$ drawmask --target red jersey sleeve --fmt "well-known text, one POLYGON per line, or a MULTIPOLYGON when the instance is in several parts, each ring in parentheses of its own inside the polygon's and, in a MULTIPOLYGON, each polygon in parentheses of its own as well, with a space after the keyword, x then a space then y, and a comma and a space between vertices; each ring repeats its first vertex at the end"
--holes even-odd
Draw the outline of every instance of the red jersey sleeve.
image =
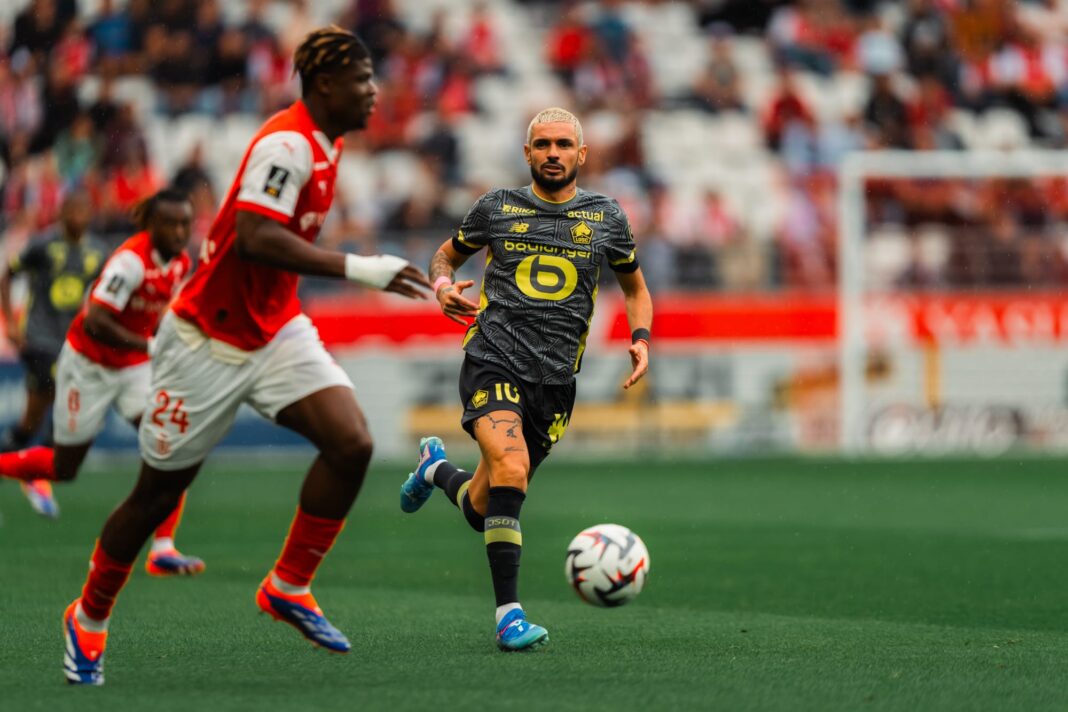
POLYGON ((288 223, 293 216, 303 188, 310 178, 313 167, 313 156, 311 147, 306 137, 297 131, 277 131, 264 136, 253 146, 242 177, 236 201, 236 209, 256 212, 283 223, 288 223))
POLYGON ((90 301, 101 305, 116 313, 122 313, 134 292, 140 287, 144 279, 145 269, 142 259, 131 250, 120 250, 109 259, 90 296, 90 301))

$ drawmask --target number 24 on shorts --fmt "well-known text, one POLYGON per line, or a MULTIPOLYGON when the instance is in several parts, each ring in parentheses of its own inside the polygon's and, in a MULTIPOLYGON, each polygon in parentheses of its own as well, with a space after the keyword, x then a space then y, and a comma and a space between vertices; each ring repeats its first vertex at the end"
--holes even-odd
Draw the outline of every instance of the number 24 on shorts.
POLYGON ((172 408, 172 399, 166 391, 160 390, 156 395, 154 399, 158 406, 152 411, 152 423, 162 428, 166 428, 166 424, 162 419, 169 408, 171 412, 168 421, 178 426, 180 434, 184 434, 189 426, 188 415, 184 408, 184 399, 174 399, 172 408))

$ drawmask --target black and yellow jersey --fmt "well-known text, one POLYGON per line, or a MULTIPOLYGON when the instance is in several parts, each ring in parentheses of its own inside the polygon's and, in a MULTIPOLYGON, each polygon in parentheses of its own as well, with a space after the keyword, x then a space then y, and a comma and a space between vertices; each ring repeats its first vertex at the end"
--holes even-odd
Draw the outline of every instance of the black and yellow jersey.
POLYGON ((76 242, 67 241, 57 230, 34 239, 22 253, 11 257, 8 267, 12 275, 25 274, 29 280, 29 300, 23 316, 23 323, 27 349, 58 356, 71 322, 81 307, 86 290, 98 275, 108 254, 108 245, 94 237, 86 236, 76 242))
POLYGON ((457 251, 469 255, 488 247, 478 316, 465 337, 464 350, 474 357, 506 366, 516 376, 532 383, 561 384, 570 382, 579 369, 594 308, 601 265, 605 262, 615 271, 632 272, 638 268, 633 235, 625 213, 613 198, 580 189, 570 200, 556 204, 540 199, 530 187, 494 190, 481 197, 466 216, 452 243, 457 251))

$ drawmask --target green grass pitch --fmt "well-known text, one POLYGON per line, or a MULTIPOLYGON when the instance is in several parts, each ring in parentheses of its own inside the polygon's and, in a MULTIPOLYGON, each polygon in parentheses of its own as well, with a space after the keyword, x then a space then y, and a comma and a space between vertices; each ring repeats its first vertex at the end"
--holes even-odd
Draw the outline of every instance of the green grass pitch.
POLYGON ((1065 709, 1068 683, 1068 463, 1054 460, 851 462, 836 460, 733 460, 670 464, 576 464, 550 459, 536 479, 523 513, 524 551, 520 592, 532 619, 550 629, 551 644, 531 654, 500 654, 492 643, 492 598, 483 546, 439 492, 418 515, 402 515, 396 502, 405 467, 376 465, 346 530, 319 575, 315 592, 330 617, 354 642, 350 656, 333 656, 314 650, 291 629, 257 614, 252 594, 277 553, 295 504, 302 466, 209 464, 190 494, 180 545, 208 561, 206 575, 188 580, 150 580, 139 565, 115 609, 103 689, 68 689, 61 673, 60 612, 79 591, 92 542, 105 516, 132 484, 131 467, 89 471, 73 486, 58 488, 63 519, 49 523, 30 514, 14 484, 0 484, 0 708, 7 710, 170 710, 425 709, 1018 710, 1065 709), (643 537, 651 552, 652 572, 645 592, 631 605, 610 611, 581 603, 563 580, 563 553, 570 538, 585 526, 607 521, 629 525, 643 537))

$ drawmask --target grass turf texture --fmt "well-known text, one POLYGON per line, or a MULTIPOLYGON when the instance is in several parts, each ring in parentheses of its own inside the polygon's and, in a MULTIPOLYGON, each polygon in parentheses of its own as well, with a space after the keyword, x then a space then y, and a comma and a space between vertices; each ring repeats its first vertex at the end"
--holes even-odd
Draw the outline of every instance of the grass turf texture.
POLYGON ((439 491, 417 515, 403 515, 396 504, 405 466, 374 468, 351 520, 316 582, 316 595, 330 617, 354 642, 348 657, 316 652, 291 629, 257 614, 252 595, 281 545, 295 502, 301 468, 208 466, 193 488, 179 538, 182 549, 206 558, 207 574, 190 580, 151 580, 139 565, 118 604, 111 632, 104 689, 70 689, 62 682, 60 613, 80 588, 92 542, 105 516, 132 484, 128 466, 119 473, 87 472, 74 486, 57 488, 64 514, 57 523, 32 516, 14 484, 0 485, 0 629, 0 707, 11 710, 370 709, 780 709, 784 710, 1063 709, 1068 695, 1068 617, 1064 612, 1068 583, 1068 479, 1064 462, 1049 460, 871 462, 764 460, 642 465, 549 463, 540 471, 523 513, 524 547, 521 596, 533 620, 550 629, 551 644, 532 654, 501 654, 492 643, 492 596, 481 538, 469 530, 439 491), (605 521, 626 524, 642 535, 651 552, 652 576, 638 601, 617 610, 594 609, 580 602, 562 580, 565 544, 583 527, 605 521))

